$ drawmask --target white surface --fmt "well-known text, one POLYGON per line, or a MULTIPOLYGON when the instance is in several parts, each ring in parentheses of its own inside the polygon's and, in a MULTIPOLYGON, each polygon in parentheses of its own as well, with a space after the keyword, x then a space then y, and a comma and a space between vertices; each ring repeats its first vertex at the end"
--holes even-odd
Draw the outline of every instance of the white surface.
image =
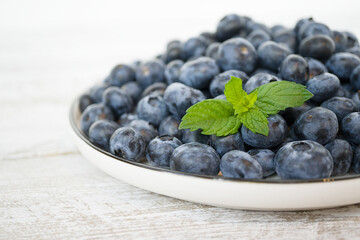
POLYGON ((185 39, 206 30, 212 30, 224 13, 233 12, 243 13, 268 23, 283 22, 291 26, 299 17, 311 15, 335 28, 352 30, 360 35, 357 1, 265 1, 225 1, 209 3, 189 1, 162 3, 154 1, 144 2, 132 1, 13 1, 0 0, 0 224, 0 239, 192 239, 228 238, 226 239, 360 239, 360 205, 318 211, 273 213, 232 210, 195 204, 158 195, 134 187, 108 176, 84 159, 77 150, 68 129, 68 109, 75 96, 106 76, 114 64, 121 62, 129 62, 137 58, 146 59, 157 54, 168 40, 175 38, 185 39), (134 8, 142 14, 133 13, 134 8))

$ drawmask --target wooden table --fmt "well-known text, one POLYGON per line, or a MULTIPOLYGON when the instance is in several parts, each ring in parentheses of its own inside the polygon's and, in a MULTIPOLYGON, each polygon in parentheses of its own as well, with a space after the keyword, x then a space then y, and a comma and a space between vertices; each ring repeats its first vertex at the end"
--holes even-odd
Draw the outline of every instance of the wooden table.
MULTIPOLYGON (((0 145, 0 239, 191 239, 209 239, 213 238, 242 239, 360 239, 360 204, 346 207, 319 211, 291 212, 263 212, 232 210, 190 203, 162 196, 136 188, 110 177, 95 167, 80 155, 69 135, 68 112, 71 101, 95 82, 104 78, 114 64, 123 61, 134 60, 138 57, 149 58, 162 50, 168 36, 161 40, 149 34, 149 30, 143 30, 148 36, 147 43, 137 37, 133 38, 124 33, 128 27, 124 26, 125 31, 115 31, 117 24, 109 18, 81 18, 81 3, 76 4, 78 12, 72 10, 67 16, 64 5, 60 10, 64 17, 52 18, 52 13, 56 15, 57 6, 51 8, 53 12, 36 10, 29 12, 9 1, 1 7, 0 22, 0 145), (3 20, 13 14, 14 22, 7 25, 3 20), (65 20, 56 22, 56 18, 65 20)), ((145 22, 133 20, 133 25, 139 27, 145 22)), ((158 34, 161 30, 152 29, 158 34)))

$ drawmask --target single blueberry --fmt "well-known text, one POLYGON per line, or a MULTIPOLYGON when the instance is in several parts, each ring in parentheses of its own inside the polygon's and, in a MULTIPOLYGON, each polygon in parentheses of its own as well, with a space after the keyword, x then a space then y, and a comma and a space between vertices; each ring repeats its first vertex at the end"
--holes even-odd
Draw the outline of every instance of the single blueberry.
POLYGON ((130 127, 123 127, 116 130, 113 134, 110 139, 110 150, 113 154, 131 161, 140 162, 144 156, 146 148, 146 144, 144 140, 142 135, 136 130, 130 127))
POLYGON ((319 144, 313 141, 306 140, 304 141, 296 141, 288 143, 281 148, 279 150, 276 154, 274 160, 276 172, 282 179, 308 179, 325 178, 330 177, 333 170, 333 161, 332 157, 330 153, 326 148, 319 144))
POLYGON ((347 41, 347 37, 345 33, 338 31, 333 31, 333 38, 335 45, 335 52, 345 52, 346 50, 347 41))
POLYGON ((348 140, 352 143, 357 144, 355 145, 360 145, 360 112, 353 112, 344 117, 341 123, 341 128, 343 133, 347 140, 348 140))
POLYGON ((327 36, 332 38, 333 37, 333 33, 330 29, 329 27, 324 24, 316 22, 309 22, 309 23, 305 25, 304 24, 302 29, 300 29, 299 34, 299 36, 298 34, 300 40, 309 37, 317 35, 322 35, 327 36))
POLYGON ((299 53, 304 57, 309 57, 321 60, 327 60, 335 51, 335 44, 332 38, 328 36, 324 35, 315 35, 306 38, 301 41, 299 47, 299 53))
POLYGON ((276 43, 272 41, 268 41, 263 43, 258 47, 258 57, 260 66, 273 71, 278 71, 279 68, 282 62, 287 56, 291 54, 291 52, 288 47, 282 45, 278 43, 276 43))
POLYGON ((100 120, 105 120, 105 119, 113 121, 115 119, 113 114, 110 108, 101 103, 96 103, 98 104, 93 104, 88 106, 84 111, 81 116, 80 121, 80 127, 82 131, 86 134, 88 134, 88 131, 90 127, 95 121, 100 120))
POLYGON ((137 106, 137 114, 139 118, 147 121, 155 126, 158 126, 163 119, 169 115, 169 114, 166 103, 164 101, 163 97, 156 95, 148 95, 140 100, 137 106))
POLYGON ((241 29, 245 28, 246 24, 246 19, 238 15, 234 14, 231 14, 226 16, 221 19, 217 26, 216 33, 216 38, 220 41, 224 41, 236 35, 241 29))
POLYGON ((321 62, 315 59, 311 58, 305 58, 306 62, 307 60, 309 71, 309 79, 314 77, 315 76, 328 71, 325 65, 321 62))
POLYGON ((288 108, 283 112, 282 116, 286 121, 289 126, 293 124, 298 117, 304 112, 311 109, 314 106, 311 104, 306 102, 302 105, 297 107, 292 107, 288 108))
POLYGON ((229 81, 231 76, 239 78, 242 80, 243 85, 246 83, 249 78, 246 73, 243 72, 238 70, 230 70, 223 72, 215 76, 212 80, 209 88, 211 95, 213 98, 219 95, 224 94, 225 84, 229 81))
POLYGON ((115 122, 107 120, 98 120, 92 124, 89 130, 89 138, 91 142, 109 152, 110 148, 109 142, 110 138, 117 128, 119 127, 115 122))
POLYGON ((287 28, 285 26, 277 24, 278 25, 275 25, 270 28, 271 32, 272 37, 273 36, 280 32, 287 30, 287 28))
POLYGON ((173 60, 167 64, 164 72, 166 81, 168 85, 169 85, 175 82, 179 82, 180 70, 184 63, 182 60, 173 60))
POLYGON ((182 46, 182 59, 184 60, 188 60, 195 57, 204 56, 205 54, 206 49, 208 45, 208 43, 204 37, 198 36, 200 37, 193 37, 184 42, 182 46))
POLYGON ((182 44, 180 41, 176 40, 175 40, 168 43, 167 48, 165 52, 162 56, 162 60, 166 63, 168 63, 174 60, 181 59, 182 55, 182 44))
POLYGON ((337 76, 334 75, 329 73, 322 73, 322 74, 313 77, 313 78, 309 79, 307 83, 306 84, 307 89, 314 95, 311 99, 311 100, 319 103, 324 101, 334 96, 337 92, 340 87, 340 81, 337 76))
POLYGON ((142 90, 140 86, 137 82, 133 81, 132 81, 123 85, 120 89, 121 91, 125 93, 131 97, 134 103, 137 103, 141 97, 142 90))
POLYGON ((144 63, 141 63, 139 67, 137 68, 136 69, 135 74, 137 82, 139 83, 142 88, 143 89, 144 89, 152 84, 156 82, 164 82, 165 80, 164 73, 165 67, 162 61, 156 60, 152 60, 144 63))
POLYGON ((109 86, 115 86, 120 87, 127 83, 135 80, 135 73, 132 67, 125 64, 119 64, 112 69, 108 82, 109 86))
POLYGON ((220 43, 219 42, 215 42, 211 44, 207 47, 205 54, 205 56, 215 59, 217 59, 218 50, 220 46, 220 43))
POLYGON ((119 123, 120 127, 122 127, 129 126, 130 124, 133 120, 137 120, 138 118, 137 114, 133 113, 125 113, 121 115, 117 122, 119 123))
POLYGON ((294 125, 294 131, 298 139, 303 139, 315 141, 321 144, 325 144, 335 139, 339 129, 338 121, 335 113, 328 109, 320 107, 315 107, 301 114, 295 122, 294 125))
POLYGON ((165 83, 161 82, 157 82, 149 86, 142 92, 141 97, 142 98, 143 98, 150 95, 155 96, 153 95, 159 96, 163 96, 165 90, 167 86, 165 83))
POLYGON ((140 119, 136 119, 132 121, 131 121, 129 125, 131 128, 135 129, 142 135, 145 142, 147 144, 158 135, 158 130, 148 122, 144 120, 140 119))
POLYGON ((230 70, 239 70, 244 72, 248 74, 254 71, 256 67, 257 63, 257 54, 255 49, 251 43, 247 40, 242 38, 234 38, 226 41, 221 44, 218 50, 217 62, 220 67, 223 71, 230 70))
POLYGON ((350 144, 347 141, 339 139, 335 139, 335 140, 325 145, 325 148, 329 151, 332 156, 334 165, 333 170, 331 176, 341 176, 346 174, 349 170, 352 162, 353 154, 352 148, 350 144))
POLYGON ((281 31, 277 31, 273 36, 273 41, 277 43, 282 44, 288 47, 292 52, 296 52, 298 45, 296 34, 293 30, 279 30, 281 31))
POLYGON ((257 48, 263 43, 271 40, 271 36, 269 34, 262 30, 256 30, 252 32, 247 36, 247 40, 256 48, 257 48))
POLYGON ((313 18, 306 18, 298 20, 295 26, 294 30, 297 34, 298 33, 300 29, 301 29, 304 24, 307 24, 314 21, 313 18))
POLYGON ((354 101, 348 98, 344 97, 333 97, 326 101, 325 101, 320 105, 321 107, 329 109, 335 113, 339 122, 341 122, 344 117, 350 113, 355 112, 359 110, 358 107, 354 101))
POLYGON ((350 77, 350 82, 352 86, 355 90, 360 90, 360 65, 354 69, 350 77))
POLYGON ((182 129, 181 131, 180 129, 181 141, 184 143, 198 142, 204 144, 208 144, 209 146, 211 141, 210 136, 201 134, 201 132, 202 130, 191 131, 188 129, 182 129))
POLYGON ((282 143, 285 139, 287 135, 287 126, 286 122, 280 115, 276 114, 274 115, 270 115, 268 118, 268 122, 269 132, 268 136, 263 135, 254 133, 243 125, 241 128, 241 135, 245 143, 253 147, 258 148, 269 148, 274 147, 282 143))
POLYGON ((346 45, 347 49, 357 46, 359 46, 359 43, 357 38, 353 33, 349 32, 345 31, 347 32, 344 32, 347 38, 347 43, 346 45))
POLYGON ((207 57, 201 57, 195 60, 189 61, 182 66, 180 70, 179 81, 184 84, 191 87, 195 88, 200 89, 208 88, 210 83, 211 79, 219 73, 219 69, 214 59, 207 57))
POLYGON ((305 59, 298 55, 292 54, 288 56, 284 59, 284 60, 280 66, 280 77, 285 80, 294 82, 305 85, 308 79, 309 74, 308 71, 308 65, 305 59))
POLYGON ((244 90, 248 93, 252 92, 254 89, 258 87, 266 84, 272 82, 277 81, 281 81, 279 78, 273 75, 266 73, 257 73, 248 79, 248 80, 244 86, 244 90))
POLYGON ((89 94, 82 94, 79 99, 79 108, 81 113, 90 105, 94 103, 94 102, 90 96, 89 94))
POLYGON ((215 150, 209 146, 201 143, 194 142, 192 143, 187 143, 180 146, 175 149, 172 154, 170 158, 170 168, 173 170, 190 173, 200 174, 207 175, 214 175, 216 176, 219 172, 219 168, 220 160, 219 156, 215 150))
POLYGON ((103 102, 106 106, 110 107, 115 114, 116 117, 120 117, 123 113, 127 113, 131 112, 134 107, 134 103, 131 97, 124 92, 118 87, 109 87, 104 91, 103 96, 103 102))
POLYGON ((169 116, 162 120, 159 126, 159 135, 166 135, 173 136, 179 138, 180 138, 180 132, 178 128, 179 126, 179 121, 172 115, 169 116))
POLYGON ((275 153, 272 151, 268 149, 253 149, 247 152, 251 157, 252 157, 261 165, 263 172, 263 177, 267 177, 273 175, 275 172, 274 159, 275 153))
POLYGON ((243 139, 238 131, 237 133, 222 137, 217 137, 216 135, 212 135, 211 144, 220 156, 221 157, 226 153, 233 150, 238 150, 245 151, 243 139))
POLYGON ((248 153, 238 150, 234 150, 227 153, 221 158, 220 163, 220 169, 224 177, 232 178, 247 179, 259 179, 263 178, 263 171, 261 165, 252 157, 248 153))
POLYGON ((170 158, 173 151, 182 144, 180 140, 179 141, 176 137, 168 136, 160 136, 162 137, 157 137, 152 140, 151 141, 148 146, 146 150, 146 158, 150 165, 164 167, 170 167, 170 158))
POLYGON ((102 96, 104 92, 109 86, 104 83, 103 83, 93 86, 89 91, 89 95, 94 103, 98 103, 102 101, 102 96))
POLYGON ((252 21, 248 21, 246 27, 247 32, 250 33, 254 31, 261 30, 265 32, 270 35, 271 35, 271 29, 269 28, 265 25, 261 23, 256 22, 251 20, 252 21))
POLYGON ((357 56, 353 54, 349 53, 343 53, 337 53, 331 56, 331 58, 326 62, 326 66, 330 72, 331 72, 338 76, 340 79, 345 81, 349 79, 352 73, 356 67, 360 65, 360 58, 357 56))

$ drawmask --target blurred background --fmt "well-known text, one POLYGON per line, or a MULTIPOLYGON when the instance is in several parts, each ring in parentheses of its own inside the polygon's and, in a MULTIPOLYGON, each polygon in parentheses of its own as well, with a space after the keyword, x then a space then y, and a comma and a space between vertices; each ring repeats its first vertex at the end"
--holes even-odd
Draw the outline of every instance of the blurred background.
POLYGON ((290 28, 301 18, 312 16, 316 21, 326 23, 332 30, 349 30, 360 36, 359 2, 355 0, 317 1, 312 0, 292 1, 281 0, 265 1, 254 0, 248 1, 237 0, 207 1, 184 0, 180 1, 166 1, 154 0, 150 1, 80 0, 52 0, 12 1, 0 0, 0 82, 2 90, 0 96, 1 107, 0 122, 0 132, 8 133, 6 139, 0 138, 0 153, 15 151, 20 142, 29 143, 32 134, 55 133, 42 136, 47 139, 44 150, 50 139, 54 139, 54 144, 65 144, 63 140, 65 132, 61 129, 67 124, 67 112, 71 102, 76 96, 107 76, 113 66, 119 63, 131 63, 136 60, 146 60, 154 57, 165 50, 166 43, 174 39, 185 40, 206 31, 215 31, 218 22, 225 14, 234 13, 247 16, 267 25, 282 24, 290 28), (35 127, 21 138, 9 134, 16 129, 27 127, 30 121, 35 127), (15 123, 10 119, 25 119, 15 123), (19 106, 28 111, 18 111, 19 106))

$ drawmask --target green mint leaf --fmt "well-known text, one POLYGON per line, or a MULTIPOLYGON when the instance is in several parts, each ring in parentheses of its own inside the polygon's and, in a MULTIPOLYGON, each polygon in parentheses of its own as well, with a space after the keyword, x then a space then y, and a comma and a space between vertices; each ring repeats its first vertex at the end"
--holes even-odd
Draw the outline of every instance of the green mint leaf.
POLYGON ((242 79, 238 78, 231 76, 231 77, 227 84, 225 84, 225 88, 224 93, 228 102, 232 104, 235 111, 235 115, 238 115, 246 111, 253 106, 257 98, 257 94, 256 91, 249 95, 243 90, 242 83, 242 79))
POLYGON ((255 106, 251 108, 246 112, 244 112, 238 116, 241 121, 245 127, 252 131, 252 132, 261 134, 267 136, 269 132, 268 123, 267 117, 263 114, 257 106, 255 106))
POLYGON ((183 118, 181 123, 178 129, 190 129, 190 131, 194 131, 198 129, 204 130, 201 133, 205 135, 210 135, 215 134, 218 136, 225 136, 236 133, 242 122, 234 115, 234 110, 232 104, 226 100, 216 99, 210 99, 199 102, 187 109, 187 112, 183 118))
POLYGON ((264 115, 275 114, 289 107, 294 107, 303 105, 305 101, 309 100, 313 95, 313 94, 308 91, 304 85, 293 83, 295 82, 283 81, 279 81, 266 84, 256 88, 257 92, 257 99, 255 104, 260 110, 264 115))

